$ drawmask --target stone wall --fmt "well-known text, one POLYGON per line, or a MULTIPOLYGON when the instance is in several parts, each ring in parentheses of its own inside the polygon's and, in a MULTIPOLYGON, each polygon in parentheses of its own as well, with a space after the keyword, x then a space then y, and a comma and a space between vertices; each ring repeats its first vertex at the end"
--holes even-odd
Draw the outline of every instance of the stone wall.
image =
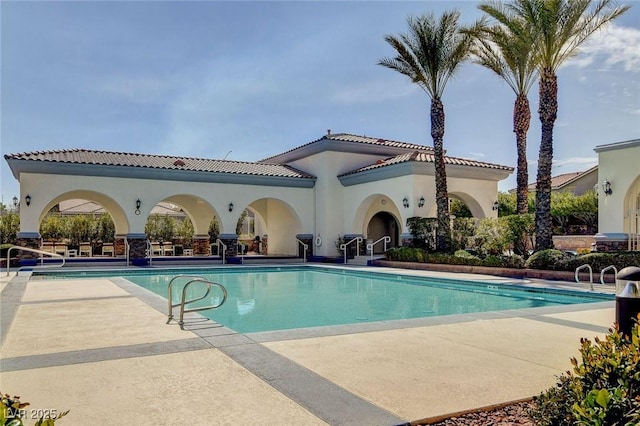
POLYGON ((568 250, 575 251, 579 249, 591 249, 591 244, 595 242, 595 239, 593 235, 565 235, 563 236, 553 236, 553 240, 554 248, 564 251, 568 250))

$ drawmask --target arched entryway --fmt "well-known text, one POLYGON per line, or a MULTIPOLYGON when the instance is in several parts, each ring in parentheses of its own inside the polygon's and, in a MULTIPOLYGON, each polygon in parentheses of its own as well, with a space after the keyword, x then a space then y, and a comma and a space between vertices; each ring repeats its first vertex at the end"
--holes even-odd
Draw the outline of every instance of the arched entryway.
POLYGON ((624 205, 624 213, 625 217, 624 230, 629 236, 629 250, 640 250, 640 175, 631 185, 625 196, 624 205))
MULTIPOLYGON (((394 216, 384 210, 375 214, 370 220, 367 226, 367 239, 374 242, 385 236, 389 236, 392 240, 386 247, 393 247, 398 245, 399 233, 399 226, 394 216)), ((376 254, 384 252, 384 245, 381 243, 374 246, 374 253, 376 254)))

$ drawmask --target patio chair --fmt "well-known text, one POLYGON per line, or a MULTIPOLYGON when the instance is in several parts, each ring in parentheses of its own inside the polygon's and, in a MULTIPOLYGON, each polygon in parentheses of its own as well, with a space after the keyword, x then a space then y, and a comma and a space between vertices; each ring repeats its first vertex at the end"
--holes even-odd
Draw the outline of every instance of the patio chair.
POLYGON ((160 242, 152 242, 151 245, 151 255, 154 256, 156 255, 161 256, 162 254, 162 247, 160 242))
POLYGON ((45 242, 41 244, 40 250, 50 253, 55 253, 55 251, 54 244, 49 242, 45 242))
POLYGON ((67 252, 68 248, 66 244, 55 244, 54 252, 55 254, 59 254, 63 256, 67 256, 67 252))
POLYGON ((90 243, 81 243, 79 246, 79 256, 81 257, 85 256, 90 257, 92 257, 92 247, 90 243))
POLYGON ((164 256, 170 255, 174 256, 175 254, 175 248, 172 242, 163 242, 162 247, 162 252, 164 256))
POLYGON ((102 255, 105 256, 114 256, 114 248, 113 244, 104 244, 102 247, 102 255))

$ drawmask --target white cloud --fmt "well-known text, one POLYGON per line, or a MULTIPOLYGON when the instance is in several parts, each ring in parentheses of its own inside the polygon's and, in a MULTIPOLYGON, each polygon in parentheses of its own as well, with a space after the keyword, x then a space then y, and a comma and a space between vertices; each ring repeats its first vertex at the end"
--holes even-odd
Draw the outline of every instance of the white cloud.
POLYGON ((640 72, 640 30, 632 27, 623 27, 612 24, 606 29, 596 33, 580 47, 580 54, 567 65, 573 65, 581 68, 585 68, 597 62, 602 61, 602 65, 607 68, 617 64, 621 64, 626 72, 640 72))

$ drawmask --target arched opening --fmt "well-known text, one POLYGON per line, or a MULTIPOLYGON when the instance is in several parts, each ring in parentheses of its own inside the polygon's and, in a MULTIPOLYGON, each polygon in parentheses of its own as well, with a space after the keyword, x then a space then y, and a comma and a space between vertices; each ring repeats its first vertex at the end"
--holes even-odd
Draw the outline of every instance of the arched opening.
MULTIPOLYGON (((366 236, 369 241, 374 242, 385 236, 389 236, 391 240, 387 247, 393 247, 398 245, 399 235, 399 226, 394 216, 387 212, 382 211, 375 214, 370 220, 367 226, 367 232, 366 236)), ((374 254, 384 253, 384 245, 381 243, 374 246, 374 254)))
POLYGON ((248 213, 245 216, 242 228, 248 232, 251 231, 248 235, 259 236, 261 243, 259 249, 261 254, 293 256, 297 255, 298 243, 296 240, 296 235, 302 233, 302 223, 297 213, 293 207, 287 203, 279 199, 273 198, 263 198, 251 202, 246 208, 248 213))
POLYGON ((629 238, 629 250, 640 250, 640 177, 639 175, 631 185, 625 196, 624 203, 624 214, 625 218, 624 223, 624 232, 628 234, 629 238))
POLYGON ((111 198, 103 194, 91 191, 79 190, 59 195, 50 201, 40 214, 38 229, 41 239, 41 249, 50 252, 70 256, 90 257, 104 255, 114 255, 116 235, 128 232, 129 226, 126 216, 118 204, 111 198))

